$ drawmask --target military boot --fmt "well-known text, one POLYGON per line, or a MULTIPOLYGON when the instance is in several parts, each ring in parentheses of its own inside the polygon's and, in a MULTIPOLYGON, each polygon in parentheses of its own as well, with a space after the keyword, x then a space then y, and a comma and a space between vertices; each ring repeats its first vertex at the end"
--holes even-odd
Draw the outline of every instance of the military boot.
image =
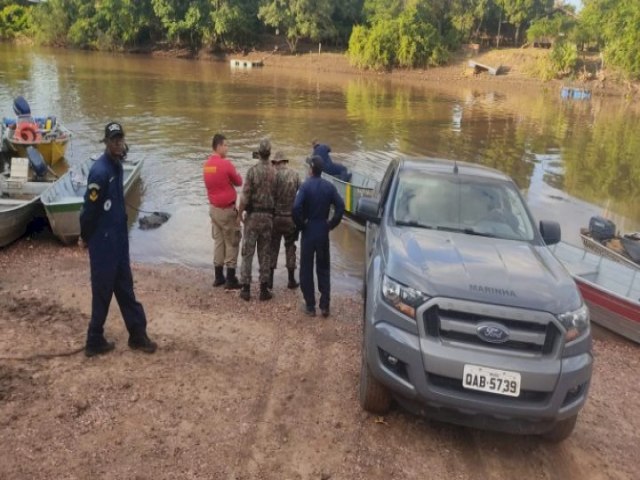
POLYGON ((227 272, 225 286, 225 290, 236 290, 241 288, 241 285, 238 280, 235 273, 235 268, 228 267, 227 272))
POLYGON ((272 290, 273 288, 274 275, 275 269, 271 267, 270 272, 268 284, 268 288, 272 290))
POLYGON ((221 266, 215 266, 214 269, 214 279, 213 286, 216 287, 220 286, 225 284, 226 281, 223 272, 223 267, 221 266))
POLYGON ((259 299, 260 301, 264 301, 272 299, 273 296, 271 292, 268 287, 268 282, 262 282, 260 285, 260 292, 259 299))
POLYGON ((288 281, 287 288, 292 289, 296 289, 299 285, 299 284, 295 279, 295 269, 293 268, 289 268, 288 271, 288 281))
POLYGON ((242 286, 241 284, 240 298, 246 301, 250 301, 250 285, 248 284, 243 284, 242 286))

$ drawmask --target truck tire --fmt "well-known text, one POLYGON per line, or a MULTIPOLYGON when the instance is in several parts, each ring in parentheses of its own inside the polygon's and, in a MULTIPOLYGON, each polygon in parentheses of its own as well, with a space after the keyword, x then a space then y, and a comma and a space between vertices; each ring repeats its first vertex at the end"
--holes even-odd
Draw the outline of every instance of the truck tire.
POLYGON ((363 353, 361 363, 359 394, 360 403, 363 409, 374 414, 385 414, 390 410, 391 404, 391 396, 389 390, 373 376, 363 353))
POLYGON ((554 426, 552 430, 543 434, 542 437, 547 441, 553 443, 557 443, 561 442, 569 437, 572 433, 574 429, 577 419, 577 415, 575 415, 566 419, 558 421, 554 426))

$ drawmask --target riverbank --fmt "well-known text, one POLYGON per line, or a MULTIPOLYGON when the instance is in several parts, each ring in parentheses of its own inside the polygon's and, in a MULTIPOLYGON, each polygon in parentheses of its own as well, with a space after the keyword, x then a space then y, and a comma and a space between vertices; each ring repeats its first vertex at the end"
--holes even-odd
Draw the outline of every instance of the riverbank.
MULTIPOLYGON (((195 56, 186 51, 176 50, 150 52, 154 56, 170 56, 190 58, 194 60, 228 62, 232 59, 263 63, 265 68, 274 69, 296 75, 308 75, 314 73, 324 76, 353 76, 383 79, 394 82, 451 88, 469 87, 516 92, 528 91, 559 90, 564 86, 580 87, 590 90, 594 96, 618 96, 632 98, 640 98, 640 82, 631 82, 624 79, 619 73, 605 69, 596 74, 581 73, 578 78, 554 79, 545 82, 536 76, 536 72, 544 58, 549 54, 549 50, 529 48, 507 48, 496 50, 491 50, 472 56, 459 52, 453 55, 448 65, 424 69, 397 69, 390 72, 381 72, 357 69, 350 64, 344 52, 320 52, 307 50, 306 53, 289 54, 280 49, 276 51, 253 51, 246 54, 214 54, 203 50, 195 56), (494 67, 501 67, 501 74, 493 76, 486 73, 475 74, 468 67, 468 59, 494 67)), ((592 56, 584 59, 589 71, 594 72, 600 58, 592 56)))
POLYGON ((135 289, 149 317, 149 334, 160 344, 157 354, 149 356, 128 350, 121 316, 114 300, 106 327, 107 336, 117 342, 115 352, 88 360, 81 353, 47 358, 43 354, 72 352, 82 346, 91 306, 87 250, 60 246, 53 239, 22 240, 0 251, 0 451, 0 478, 9 480, 26 478, 253 479, 423 479, 478 479, 544 478, 583 479, 633 479, 636 475, 635 451, 640 440, 640 417, 628 413, 640 409, 640 386, 637 381, 640 358, 639 347, 609 336, 595 340, 595 369, 590 397, 572 437, 561 445, 549 445, 536 438, 502 435, 427 421, 397 409, 382 419, 361 411, 357 400, 361 326, 361 301, 358 294, 334 294, 331 317, 309 319, 298 312, 300 293, 276 284, 274 301, 244 303, 232 292, 211 288, 211 272, 172 266, 134 265, 135 289))

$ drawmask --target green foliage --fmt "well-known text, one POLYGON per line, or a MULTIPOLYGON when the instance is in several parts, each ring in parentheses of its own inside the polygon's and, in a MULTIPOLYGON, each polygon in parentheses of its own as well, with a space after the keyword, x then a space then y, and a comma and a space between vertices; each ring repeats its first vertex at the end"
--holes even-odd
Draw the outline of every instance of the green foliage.
POLYGON ((590 0, 585 2, 584 12, 581 17, 587 25, 592 26, 593 36, 603 43, 606 61, 622 69, 631 78, 640 79, 640 3, 636 0, 590 0))
POLYGON ((13 4, 9 4, 0 9, 0 38, 9 39, 13 38, 17 35, 28 31, 30 27, 30 18, 28 9, 22 6, 13 4))
POLYGON ((331 19, 334 9, 334 0, 267 0, 259 9, 258 16, 266 25, 284 31, 290 51, 295 53, 298 42, 301 38, 307 38, 316 41, 321 39, 335 36, 336 32, 331 19))
POLYGON ((379 70, 400 67, 408 68, 417 67, 424 67, 441 63, 447 58, 443 40, 434 24, 429 22, 431 12, 420 2, 407 2, 411 5, 399 14, 394 16, 396 6, 386 3, 369 4, 369 8, 379 8, 373 15, 375 20, 369 28, 362 26, 354 27, 349 44, 349 58, 352 64, 361 68, 369 68, 379 70))
POLYGON ((575 44, 568 42, 556 42, 551 50, 549 58, 552 68, 555 72, 556 76, 561 77, 571 74, 573 72, 578 60, 578 52, 575 44))
POLYGON ((550 17, 543 17, 533 22, 530 26, 527 32, 527 40, 532 43, 536 41, 546 40, 551 42, 564 37, 569 37, 572 33, 576 26, 576 20, 563 14, 556 14, 550 17))

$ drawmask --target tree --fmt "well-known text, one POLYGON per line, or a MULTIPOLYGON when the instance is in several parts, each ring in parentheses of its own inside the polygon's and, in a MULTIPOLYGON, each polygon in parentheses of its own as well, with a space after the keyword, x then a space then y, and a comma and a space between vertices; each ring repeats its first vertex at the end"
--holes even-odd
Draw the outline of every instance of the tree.
POLYGON ((259 8, 258 16, 267 25, 275 28, 284 31, 290 51, 295 53, 299 39, 304 37, 314 40, 318 40, 335 35, 335 28, 332 23, 331 18, 334 8, 332 0, 269 0, 259 8))
POLYGON ((191 50, 195 50, 200 47, 204 36, 209 27, 211 4, 208 0, 151 0, 154 12, 164 29, 167 39, 171 42, 180 45, 187 45, 191 50))

